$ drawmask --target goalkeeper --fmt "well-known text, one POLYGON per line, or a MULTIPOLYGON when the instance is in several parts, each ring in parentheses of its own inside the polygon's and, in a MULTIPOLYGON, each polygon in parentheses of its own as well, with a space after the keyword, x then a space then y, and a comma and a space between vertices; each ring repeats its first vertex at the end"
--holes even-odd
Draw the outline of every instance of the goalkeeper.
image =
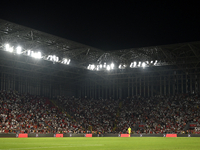
POLYGON ((131 132, 131 128, 129 126, 128 130, 129 136, 130 137, 131 132))

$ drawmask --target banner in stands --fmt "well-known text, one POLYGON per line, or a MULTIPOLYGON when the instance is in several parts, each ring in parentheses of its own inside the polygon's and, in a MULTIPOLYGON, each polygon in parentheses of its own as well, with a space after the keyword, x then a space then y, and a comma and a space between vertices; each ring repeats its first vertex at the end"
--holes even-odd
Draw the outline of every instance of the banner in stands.
POLYGON ((129 134, 121 134, 121 137, 129 137, 129 134))
POLYGON ((177 137, 177 134, 166 134, 166 137, 177 137))
POLYGON ((56 137, 63 137, 63 134, 56 134, 56 137))
POLYGON ((18 138, 27 138, 28 136, 28 134, 23 134, 25 133, 22 134, 21 132, 19 135, 18 133, 18 138))
POLYGON ((86 134, 85 137, 92 137, 92 134, 86 134))

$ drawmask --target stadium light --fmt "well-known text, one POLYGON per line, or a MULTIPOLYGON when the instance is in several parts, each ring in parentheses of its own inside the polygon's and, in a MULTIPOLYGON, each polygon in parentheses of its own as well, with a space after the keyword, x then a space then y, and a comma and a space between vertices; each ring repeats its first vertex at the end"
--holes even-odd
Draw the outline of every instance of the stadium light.
POLYGON ((154 65, 156 65, 158 61, 156 60, 155 59, 154 65))
POLYGON ((95 69, 95 65, 93 63, 91 66, 91 70, 94 70, 95 69))
POLYGON ((130 68, 133 68, 133 63, 131 61, 130 68))
POLYGON ((105 69, 107 65, 105 62, 103 66, 105 69))
POLYGON ((16 49, 16 53, 18 54, 21 54, 22 49, 19 45, 16 49))
POLYGON ((72 59, 68 59, 67 64, 69 65, 71 60, 72 59))
POLYGON ((99 71, 100 69, 100 65, 97 65, 96 70, 99 71))
POLYGON ((135 60, 134 63, 133 67, 136 67, 137 63, 135 60))
POLYGON ((9 44, 5 44, 5 50, 8 51, 9 51, 10 45, 9 44))
POLYGON ((42 58, 41 53, 42 52, 37 52, 31 51, 31 57, 38 59, 41 59, 42 58))
POLYGON ((106 69, 107 69, 109 72, 111 68, 110 65, 107 65, 106 69))
POLYGON ((29 49, 27 52, 28 57, 29 56, 31 55, 31 51, 29 49))
POLYGON ((66 58, 63 58, 61 62, 63 64, 67 64, 68 66, 71 60, 66 58))
POLYGON ((146 66, 145 62, 144 61, 142 64, 143 70, 146 66))
POLYGON ((88 69, 90 69, 91 65, 89 64, 87 68, 88 69))
POLYGON ((111 63, 110 68, 113 69, 114 69, 114 63, 111 63))
POLYGON ((141 66, 141 62, 139 60, 138 67, 140 67, 141 66))
POLYGON ((35 52, 35 58, 40 59, 42 58, 41 52, 37 52, 36 54, 35 52))
POLYGON ((13 46, 12 48, 9 44, 5 44, 5 50, 9 52, 13 52, 13 46))

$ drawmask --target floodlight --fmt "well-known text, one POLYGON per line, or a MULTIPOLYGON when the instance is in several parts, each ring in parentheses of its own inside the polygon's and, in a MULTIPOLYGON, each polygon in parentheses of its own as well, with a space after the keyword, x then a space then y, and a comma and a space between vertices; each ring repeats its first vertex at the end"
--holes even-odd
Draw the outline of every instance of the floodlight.
POLYGON ((103 67, 106 68, 106 63, 104 63, 103 67))
POLYGON ((5 47, 6 51, 9 51, 10 45, 9 44, 5 44, 5 47))
POLYGON ((141 62, 139 60, 138 67, 140 67, 141 66, 141 62))
POLYGON ((9 47, 11 46, 8 44, 5 45, 5 50, 11 52, 13 52, 13 47, 9 47))
POLYGON ((87 68, 88 69, 90 69, 91 65, 89 64, 87 68))
POLYGON ((34 51, 31 51, 31 57, 34 57, 35 55, 34 51))
POLYGON ((137 63, 138 62, 134 61, 134 66, 132 67, 136 67, 137 63))
POLYGON ((69 64, 71 60, 72 59, 68 59, 67 64, 69 64))
POLYGON ((27 52, 28 57, 29 56, 31 55, 31 51, 29 49, 27 52))
POLYGON ((100 69, 103 67, 101 63, 100 65, 100 69))
POLYGON ((107 65, 106 69, 109 71, 111 69, 110 65, 107 65))
POLYGON ((34 57, 38 59, 43 58, 41 56, 41 52, 36 52, 38 53, 35 53, 34 57))
POLYGON ((9 52, 13 52, 13 47, 10 47, 9 50, 9 52))
POLYGON ((17 54, 21 54, 21 51, 22 49, 19 45, 16 49, 17 54))
POLYGON ((67 63, 67 59, 63 58, 63 61, 62 59, 61 63, 66 64, 67 63))
POLYGON ((95 65, 93 63, 91 66, 91 70, 94 70, 95 69, 95 65))
POLYGON ((122 67, 121 63, 119 66, 119 69, 123 68, 122 67))
POLYGON ((156 65, 158 61, 156 60, 155 59, 154 65, 156 65))
POLYGON ((151 61, 151 63, 152 65, 153 61, 151 61))
POLYGON ((114 69, 114 63, 110 63, 112 64, 110 65, 111 69, 114 69))
POLYGON ((100 67, 100 65, 97 65, 97 66, 96 70, 99 71, 100 67))
POLYGON ((144 61, 142 64, 143 70, 146 66, 145 62, 144 61))
POLYGON ((54 54, 52 57, 52 61, 55 61, 56 60, 56 56, 54 54))
POLYGON ((133 63, 131 61, 130 68, 132 68, 133 67, 133 63))

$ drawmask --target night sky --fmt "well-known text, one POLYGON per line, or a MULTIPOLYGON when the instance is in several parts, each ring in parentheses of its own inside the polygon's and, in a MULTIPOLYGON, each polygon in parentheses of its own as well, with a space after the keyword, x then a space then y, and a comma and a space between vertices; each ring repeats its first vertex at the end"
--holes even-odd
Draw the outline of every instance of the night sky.
POLYGON ((142 47, 162 45, 196 41, 200 41, 200 8, 198 2, 186 1, 179 1, 179 2, 159 0, 137 1, 125 0, 117 2, 116 0, 107 2, 105 1, 73 1, 67 1, 63 2, 55 1, 51 3, 50 1, 43 1, 42 3, 37 1, 28 1, 28 3, 20 2, 15 2, 15 3, 8 1, 5 3, 1 0, 0 11, 0 18, 8 21, 29 27, 38 30, 61 37, 81 43, 104 50, 114 50, 121 49, 142 47))

